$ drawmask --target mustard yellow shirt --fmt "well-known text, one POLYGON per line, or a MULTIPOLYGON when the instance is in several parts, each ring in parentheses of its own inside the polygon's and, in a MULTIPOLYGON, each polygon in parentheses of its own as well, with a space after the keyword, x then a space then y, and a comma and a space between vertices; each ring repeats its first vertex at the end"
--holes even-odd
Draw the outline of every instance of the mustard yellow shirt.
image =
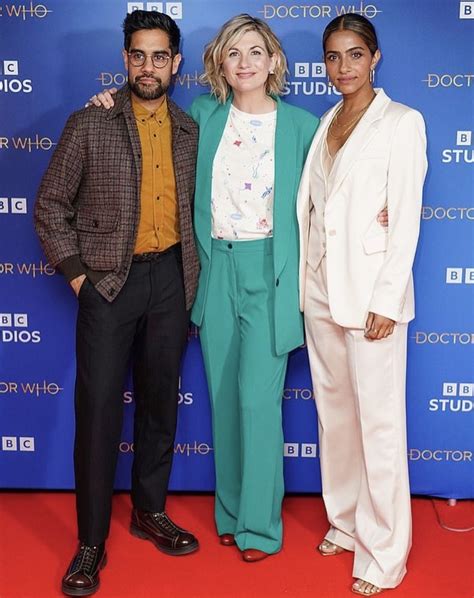
POLYGON ((141 206, 140 219, 134 253, 141 253, 164 250, 180 241, 179 216, 172 151, 172 126, 166 98, 156 111, 150 112, 132 97, 132 105, 139 133, 142 152, 141 206))

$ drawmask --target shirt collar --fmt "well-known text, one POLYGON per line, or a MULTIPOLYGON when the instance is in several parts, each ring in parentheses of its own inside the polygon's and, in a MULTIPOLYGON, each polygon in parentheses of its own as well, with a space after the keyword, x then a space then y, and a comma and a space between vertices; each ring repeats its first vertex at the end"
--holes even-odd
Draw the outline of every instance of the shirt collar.
POLYGON ((131 96, 132 107, 135 118, 138 122, 145 122, 151 119, 155 119, 157 123, 161 125, 167 117, 168 113, 168 106, 166 94, 164 97, 164 100, 158 108, 154 111, 150 111, 146 108, 132 95, 131 96))

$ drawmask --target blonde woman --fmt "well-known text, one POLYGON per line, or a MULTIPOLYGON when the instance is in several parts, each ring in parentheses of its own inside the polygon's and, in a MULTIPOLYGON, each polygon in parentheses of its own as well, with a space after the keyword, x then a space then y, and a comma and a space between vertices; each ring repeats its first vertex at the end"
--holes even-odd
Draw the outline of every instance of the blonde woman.
POLYGON ((280 550, 282 541, 281 505, 284 492, 283 467, 282 395, 289 352, 303 343, 303 326, 298 307, 298 229, 296 217, 296 197, 302 168, 319 120, 307 112, 282 102, 280 98, 285 82, 286 60, 279 41, 265 22, 243 13, 226 22, 204 52, 204 81, 210 85, 211 94, 196 98, 190 112, 200 127, 195 200, 195 230, 201 265, 198 293, 192 311, 192 319, 199 327, 212 408, 216 474, 216 495, 215 514, 218 533, 224 545, 237 544, 247 562, 260 560, 280 550))
POLYGON ((411 540, 410 496, 406 453, 405 386, 407 324, 414 316, 413 282, 411 272, 418 236, 423 183, 427 167, 425 129, 421 113, 391 100, 381 89, 374 89, 372 83, 380 54, 376 33, 370 21, 353 13, 333 19, 322 36, 327 75, 344 98, 323 117, 308 156, 299 189, 298 210, 301 243, 300 274, 301 307, 304 311, 309 357, 318 410, 323 494, 330 527, 318 549, 324 557, 336 555, 345 550, 354 551, 353 592, 367 596, 398 585, 404 577, 411 540), (389 229, 383 229, 377 221, 377 213, 387 204, 389 229))

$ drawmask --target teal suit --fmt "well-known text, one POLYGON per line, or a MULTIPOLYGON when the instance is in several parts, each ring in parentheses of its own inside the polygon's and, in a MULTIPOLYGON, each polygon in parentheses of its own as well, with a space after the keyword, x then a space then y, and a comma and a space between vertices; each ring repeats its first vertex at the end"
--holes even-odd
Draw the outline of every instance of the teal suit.
POLYGON ((197 294, 191 318, 201 329, 201 341, 212 406, 216 475, 216 521, 219 534, 233 533, 240 549, 256 548, 272 554, 281 548, 281 502, 284 494, 283 473, 283 439, 281 417, 281 403, 288 353, 303 343, 303 324, 299 309, 298 278, 299 247, 296 200, 300 177, 310 143, 318 125, 318 119, 306 111, 290 106, 277 98, 277 116, 275 138, 273 237, 254 241, 226 241, 211 239, 211 197, 213 162, 226 124, 232 99, 221 105, 212 96, 204 95, 194 100, 190 113, 200 127, 197 165, 194 224, 201 269, 197 294))

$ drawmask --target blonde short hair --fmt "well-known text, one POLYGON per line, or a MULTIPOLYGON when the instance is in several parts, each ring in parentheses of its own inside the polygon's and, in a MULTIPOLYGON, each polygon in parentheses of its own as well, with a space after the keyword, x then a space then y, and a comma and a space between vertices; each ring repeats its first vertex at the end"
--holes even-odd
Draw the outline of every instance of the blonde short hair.
POLYGON ((226 50, 230 47, 244 34, 250 31, 254 31, 260 34, 264 41, 266 50, 270 56, 275 56, 276 60, 273 74, 269 74, 266 84, 266 94, 282 95, 286 83, 287 61, 280 43, 278 39, 267 24, 263 21, 246 14, 241 14, 232 18, 224 24, 214 39, 206 46, 203 57, 204 71, 200 78, 202 83, 211 87, 211 93, 223 104, 232 90, 222 74, 222 63, 225 57, 226 50))

